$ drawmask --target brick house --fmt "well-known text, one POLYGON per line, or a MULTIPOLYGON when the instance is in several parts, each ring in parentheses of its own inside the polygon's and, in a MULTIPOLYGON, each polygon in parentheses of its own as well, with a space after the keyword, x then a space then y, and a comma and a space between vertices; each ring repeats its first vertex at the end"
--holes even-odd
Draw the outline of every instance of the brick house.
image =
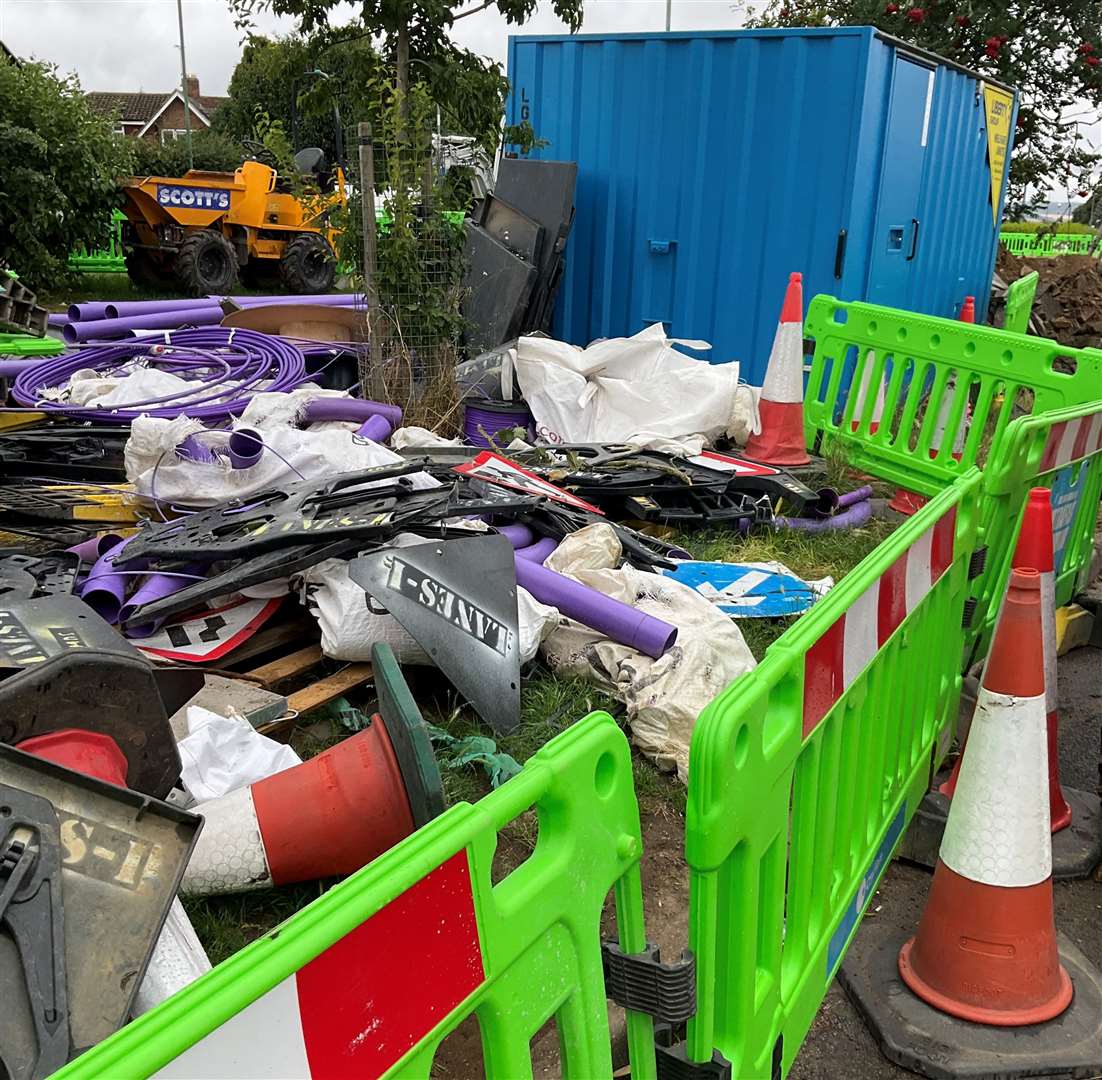
MULTIPOLYGON (((184 136, 186 131, 184 98, 179 88, 167 93, 91 92, 84 95, 91 109, 98 114, 115 120, 117 133, 132 137, 157 140, 163 143, 184 136)), ((228 98, 221 96, 201 95, 198 77, 188 76, 187 83, 192 133, 209 128, 215 112, 228 98)))

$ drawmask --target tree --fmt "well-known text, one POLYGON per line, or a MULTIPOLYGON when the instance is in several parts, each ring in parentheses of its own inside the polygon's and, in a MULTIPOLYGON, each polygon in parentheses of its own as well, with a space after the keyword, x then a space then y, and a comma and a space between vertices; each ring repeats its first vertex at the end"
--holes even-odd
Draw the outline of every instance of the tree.
POLYGON ((1094 226, 1102 230, 1102 182, 1099 182, 1087 199, 1074 210, 1072 217, 1073 221, 1094 226))
MULTIPOLYGON (((477 137, 487 150, 496 150, 502 108, 508 85, 500 66, 457 45, 448 35, 455 21, 494 7, 512 24, 520 25, 534 13, 538 0, 422 0, 358 0, 360 26, 333 28, 328 22, 331 10, 343 5, 341 0, 229 0, 239 26, 249 26, 253 12, 264 9, 298 18, 301 33, 332 35, 332 40, 349 40, 367 35, 381 37, 385 58, 393 67, 393 83, 402 112, 408 116, 411 65, 416 67, 416 79, 425 83, 434 102, 442 110, 442 118, 452 130, 477 137)), ((553 11, 575 32, 581 26, 583 0, 552 0, 553 11)))
POLYGON ((1004 217, 1017 221, 1046 202, 1050 185, 1077 189, 1098 157, 1080 137, 1078 123, 1066 117, 1070 109, 1098 111, 1102 103, 1102 27, 1098 0, 1062 0, 1058 3, 1032 4, 1017 0, 997 4, 990 0, 772 0, 757 26, 871 25, 1021 91, 1004 217))
POLYGON ((337 40, 331 34, 297 35, 275 38, 250 36, 228 86, 228 99, 215 113, 214 129, 239 140, 252 139, 258 107, 296 139, 296 149, 318 145, 332 162, 338 157, 332 107, 337 104, 345 131, 359 120, 372 120, 377 105, 368 89, 372 78, 381 70, 381 60, 366 37, 348 41, 337 40), (323 70, 328 78, 309 73, 323 70))
POLYGON ((123 139, 114 135, 112 123, 96 116, 87 105, 75 76, 60 77, 51 66, 32 62, 0 63, 0 207, 0 252, 7 265, 21 275, 31 289, 52 288, 68 280, 67 258, 78 247, 93 251, 107 244, 111 210, 120 203, 116 179, 131 171, 131 149, 123 139))
MULTIPOLYGON (((133 171, 137 175, 155 175, 174 177, 182 175, 190 168, 187 141, 179 139, 162 144, 159 140, 135 139, 132 144, 134 155, 133 171)), ((202 130, 192 135, 191 144, 193 167, 198 170, 232 172, 241 165, 242 161, 251 156, 250 151, 238 140, 226 134, 210 130, 202 130)))

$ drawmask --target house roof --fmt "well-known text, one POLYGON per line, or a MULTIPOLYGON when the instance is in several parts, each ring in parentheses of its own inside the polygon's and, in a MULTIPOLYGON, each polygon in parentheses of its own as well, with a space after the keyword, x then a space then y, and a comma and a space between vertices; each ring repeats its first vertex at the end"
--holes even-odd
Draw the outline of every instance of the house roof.
MULTIPOLYGON (((178 92, 174 90, 163 93, 123 92, 91 92, 85 95, 91 109, 99 115, 107 117, 118 117, 121 121, 145 125, 155 118, 178 92)), ((223 96, 201 95, 190 99, 191 103, 200 114, 209 118, 214 111, 228 99, 223 96)))

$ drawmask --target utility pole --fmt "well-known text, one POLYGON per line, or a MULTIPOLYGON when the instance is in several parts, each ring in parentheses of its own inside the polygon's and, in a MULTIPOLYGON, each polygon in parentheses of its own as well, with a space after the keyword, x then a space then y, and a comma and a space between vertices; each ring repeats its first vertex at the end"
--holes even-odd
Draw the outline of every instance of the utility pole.
POLYGON ((181 62, 181 91, 183 100, 189 169, 194 167, 190 117, 191 110, 188 87, 182 0, 177 0, 177 5, 181 62))
POLYGON ((672 0, 666 0, 666 8, 665 29, 668 33, 671 29, 672 11, 672 0))

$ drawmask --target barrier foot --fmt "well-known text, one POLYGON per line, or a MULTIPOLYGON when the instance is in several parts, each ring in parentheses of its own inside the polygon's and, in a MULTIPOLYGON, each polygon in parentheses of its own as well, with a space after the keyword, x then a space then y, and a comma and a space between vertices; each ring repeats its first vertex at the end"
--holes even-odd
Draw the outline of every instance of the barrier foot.
MULTIPOLYGON (((1062 789, 1066 800, 1072 811, 1072 820, 1069 826, 1052 835, 1052 876, 1054 880, 1074 880, 1088 877, 1102 861, 1102 803, 1097 795, 1064 785, 1062 789)), ((928 791, 921 802, 899 847, 897 857, 928 869, 934 869, 940 848, 950 800, 935 789, 948 778, 948 772, 942 772, 935 778, 933 790, 928 791)))
POLYGON ((1060 960, 1070 976, 1075 990, 1071 1005, 1056 1019, 1046 1023, 1017 1027, 988 1026, 960 1020, 934 1009, 910 991, 898 976, 898 956, 901 946, 913 933, 913 926, 899 927, 887 919, 865 920, 838 972, 839 981, 862 1016, 886 1059, 934 1080, 977 1078, 1000 1080, 1026 1076, 1093 1077, 1102 1072, 1102 973, 1066 938, 1057 933, 1060 960))

